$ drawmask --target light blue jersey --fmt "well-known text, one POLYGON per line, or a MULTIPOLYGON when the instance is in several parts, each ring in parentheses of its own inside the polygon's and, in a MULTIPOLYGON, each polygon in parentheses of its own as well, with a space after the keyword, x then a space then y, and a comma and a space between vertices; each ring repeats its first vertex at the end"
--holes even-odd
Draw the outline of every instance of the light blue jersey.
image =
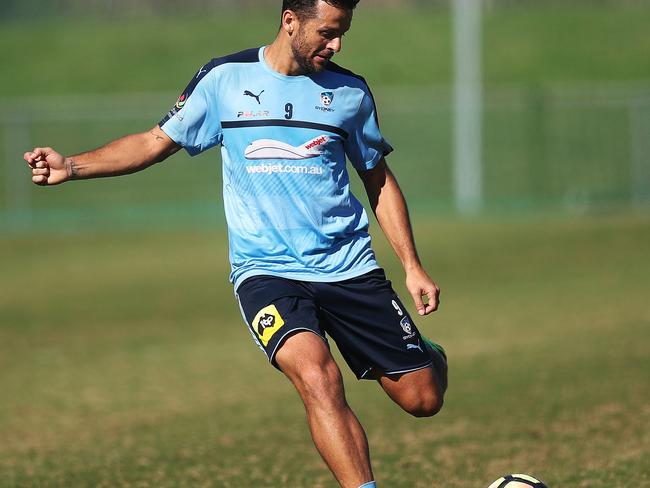
POLYGON ((346 165, 346 156, 357 170, 364 171, 372 168, 392 150, 379 131, 375 105, 370 91, 362 78, 332 63, 322 72, 306 76, 285 76, 272 70, 265 61, 263 47, 212 60, 200 69, 170 112, 160 123, 162 130, 194 156, 216 145, 222 145, 223 195, 229 234, 231 273, 230 278, 236 287, 246 278, 257 275, 271 275, 306 281, 340 281, 358 276, 378 267, 371 246, 366 212, 351 192, 346 165))

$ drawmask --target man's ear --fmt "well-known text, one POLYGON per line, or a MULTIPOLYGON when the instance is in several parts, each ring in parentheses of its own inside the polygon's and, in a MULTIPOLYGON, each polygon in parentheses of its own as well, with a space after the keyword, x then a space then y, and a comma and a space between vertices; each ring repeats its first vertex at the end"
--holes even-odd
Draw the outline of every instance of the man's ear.
POLYGON ((299 25, 299 21, 298 17, 294 11, 288 9, 283 12, 282 17, 281 28, 290 36, 297 30, 299 25))

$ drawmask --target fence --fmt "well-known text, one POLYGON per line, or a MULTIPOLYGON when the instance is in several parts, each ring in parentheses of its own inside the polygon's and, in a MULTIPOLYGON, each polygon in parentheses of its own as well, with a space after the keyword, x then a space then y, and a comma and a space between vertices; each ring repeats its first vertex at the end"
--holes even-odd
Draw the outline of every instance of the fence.
MULTIPOLYGON (((613 207, 647 207, 650 202, 650 84, 638 85, 553 86, 490 88, 485 92, 483 148, 483 212, 585 211, 613 207)), ((127 133, 146 130, 157 122, 176 98, 175 94, 83 97, 35 98, 2 101, 3 110, 0 119, 2 167, 0 174, 0 230, 68 229, 78 227, 177 226, 181 224, 220 225, 223 221, 220 195, 219 151, 210 151, 194 159, 181 154, 140 174, 106 180, 85 181, 53 188, 34 187, 22 159, 23 152, 34 145, 51 145, 67 155, 95 147, 127 133)), ((414 213, 454 213, 451 136, 452 116, 449 90, 443 87, 408 87, 376 90, 383 131, 397 150, 388 160, 399 179, 414 213)))

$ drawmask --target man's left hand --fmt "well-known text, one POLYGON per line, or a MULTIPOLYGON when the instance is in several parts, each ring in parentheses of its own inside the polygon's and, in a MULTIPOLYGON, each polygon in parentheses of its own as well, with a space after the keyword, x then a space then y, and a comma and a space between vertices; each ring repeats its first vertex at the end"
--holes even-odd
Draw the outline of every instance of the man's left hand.
POLYGON ((406 280, 406 286, 414 301, 418 314, 422 316, 437 310, 440 303, 439 297, 440 293, 440 289, 424 270, 420 268, 407 273, 406 280), (425 295, 427 298, 427 302, 422 301, 425 295))

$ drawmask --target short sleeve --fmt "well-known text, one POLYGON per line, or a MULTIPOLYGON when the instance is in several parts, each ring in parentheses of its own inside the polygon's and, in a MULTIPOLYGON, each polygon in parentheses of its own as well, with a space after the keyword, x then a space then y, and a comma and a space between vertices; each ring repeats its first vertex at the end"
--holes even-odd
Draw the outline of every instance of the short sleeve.
POLYGON ((345 148, 346 154, 352 164, 357 170, 362 171, 370 170, 376 166, 380 159, 393 151, 393 147, 384 139, 380 131, 376 107, 372 95, 364 90, 364 94, 356 116, 354 125, 345 143, 345 148))
POLYGON ((162 130, 173 140, 184 148, 192 157, 222 142, 222 131, 216 96, 214 73, 209 63, 201 68, 193 78, 170 111, 159 123, 162 130))

